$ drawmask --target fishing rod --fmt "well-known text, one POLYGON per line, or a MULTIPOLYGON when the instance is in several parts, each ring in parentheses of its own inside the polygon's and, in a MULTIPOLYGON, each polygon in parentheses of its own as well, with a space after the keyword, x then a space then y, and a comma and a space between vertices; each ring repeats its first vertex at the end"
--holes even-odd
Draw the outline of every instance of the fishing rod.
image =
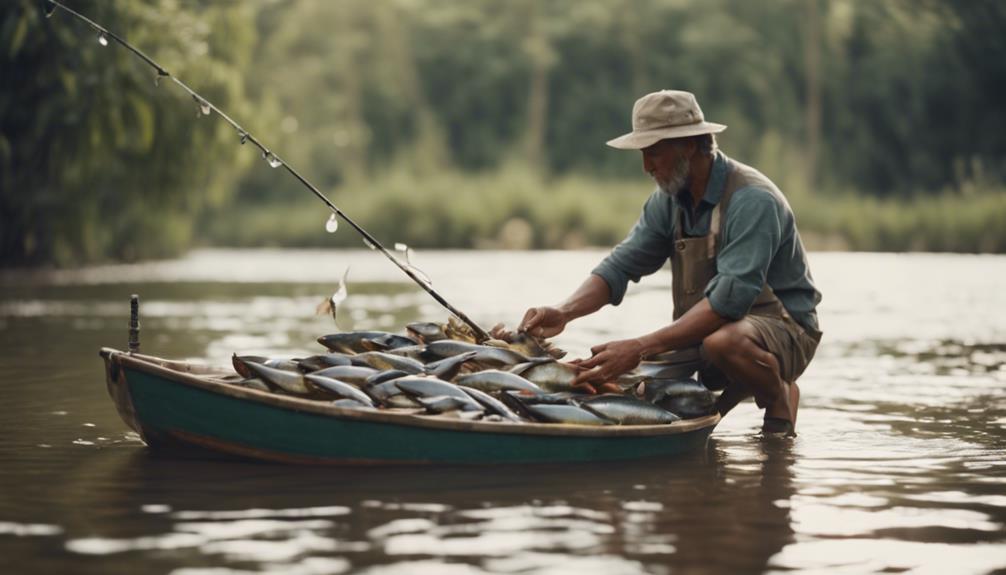
POLYGON ((104 27, 61 3, 57 0, 42 0, 46 18, 52 17, 57 8, 62 10, 82 21, 98 33, 98 42, 103 46, 108 46, 110 41, 114 41, 128 50, 148 65, 156 70, 155 85, 159 85, 162 79, 169 78, 191 96, 197 104, 201 114, 207 116, 215 112, 237 131, 241 145, 250 143, 261 151, 262 157, 271 168, 283 168, 309 190, 333 212, 332 219, 336 214, 363 237, 365 245, 382 253, 404 273, 445 308, 471 328, 480 343, 490 339, 490 335, 464 313, 453 306, 432 288, 432 281, 423 274, 421 278, 411 264, 405 265, 368 232, 350 218, 309 181, 279 156, 263 144, 251 133, 216 106, 144 53, 104 27))

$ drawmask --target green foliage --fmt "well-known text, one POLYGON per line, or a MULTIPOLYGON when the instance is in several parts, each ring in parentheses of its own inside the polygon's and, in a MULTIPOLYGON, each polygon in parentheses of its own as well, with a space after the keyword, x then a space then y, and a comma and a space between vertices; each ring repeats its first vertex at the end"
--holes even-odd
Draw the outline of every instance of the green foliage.
POLYGON ((836 249, 878 251, 943 251, 967 253, 1006 253, 1006 236, 1002 232, 1002 222, 1006 221, 1006 190, 1001 184, 985 186, 967 184, 962 191, 948 190, 936 195, 917 195, 909 199, 876 198, 853 194, 843 194, 793 202, 793 206, 798 215, 798 223, 806 243, 815 249, 836 249))
MULTIPOLYGON (((568 248, 609 245, 620 240, 638 216, 641 206, 651 189, 634 181, 602 184, 576 175, 546 182, 527 169, 507 167, 496 172, 467 176, 452 172, 418 181, 401 172, 342 189, 330 196, 336 205, 388 247, 399 241, 416 248, 568 248)), ((302 201, 255 205, 230 211, 227 218, 216 219, 206 226, 206 241, 211 244, 250 247, 364 247, 361 238, 344 223, 335 235, 325 233, 326 209, 317 202, 305 197, 302 201)))
MULTIPOLYGON (((639 174, 639 155, 608 149, 603 142, 628 130, 631 105, 640 94, 665 87, 695 91, 708 118, 730 125, 719 141, 726 152, 765 171, 792 198, 807 234, 820 244, 860 249, 1003 250, 1000 195, 1006 174, 1006 110, 999 101, 1006 84, 1006 6, 997 0, 881 0, 547 0, 275 0, 264 2, 78 0, 72 6, 130 40, 232 115, 382 239, 439 247, 607 245, 618 240, 634 219, 647 188, 639 174)), ((172 86, 154 87, 152 71, 116 45, 100 48, 89 29, 63 13, 47 20, 34 0, 9 0, 0 20, 0 264, 74 263, 108 258, 131 259, 174 254, 195 242, 249 245, 358 245, 348 233, 319 237, 324 211, 284 170, 270 170, 216 117, 196 119, 194 104, 172 86)))
MULTIPOLYGON (((574 175, 545 181, 529 170, 506 167, 497 172, 468 176, 451 173, 417 182, 398 172, 358 187, 343 188, 332 197, 337 206, 389 248, 398 241, 417 248, 560 249, 588 247, 609 247, 621 240, 638 217, 641 206, 651 189, 643 180, 606 182, 574 175)), ((1000 184, 966 184, 962 190, 948 190, 936 195, 917 195, 911 199, 881 199, 850 193, 821 196, 797 194, 791 198, 803 239, 810 249, 816 250, 1006 252, 1002 223, 1006 220, 1006 189, 1000 184)), ((208 244, 241 247, 364 247, 359 236, 343 223, 336 234, 325 233, 326 210, 317 202, 305 197, 301 201, 278 204, 257 204, 231 210, 227 218, 215 220, 205 227, 208 244)))
MULTIPOLYGON (((60 265, 106 258, 133 259, 176 254, 190 244, 194 216, 207 206, 222 205, 234 190, 233 170, 217 171, 216 164, 234 161, 233 133, 216 120, 195 120, 196 105, 164 82, 157 89, 152 71, 114 43, 101 47, 90 29, 59 11, 47 20, 38 1, 8 2, 0 19, 0 74, 5 87, 0 93, 0 259, 5 264, 55 263, 60 265)), ((243 96, 242 61, 247 62, 251 43, 250 10, 242 8, 182 8, 170 0, 141 3, 122 0, 114 2, 76 2, 72 5, 112 30, 125 31, 125 37, 202 91, 212 101, 244 113, 250 108, 243 96)))

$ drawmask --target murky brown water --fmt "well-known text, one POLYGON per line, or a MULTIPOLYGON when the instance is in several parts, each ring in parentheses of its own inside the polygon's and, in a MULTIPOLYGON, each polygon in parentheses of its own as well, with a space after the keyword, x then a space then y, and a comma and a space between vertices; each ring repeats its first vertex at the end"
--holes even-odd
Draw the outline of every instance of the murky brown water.
MULTIPOLYGON (((445 315, 424 293, 400 281, 391 265, 372 252, 204 252, 179 261, 55 274, 1 274, 0 279, 0 553, 5 573, 418 573, 712 573, 819 572, 1006 573, 1006 258, 932 255, 812 254, 812 267, 826 298, 820 313, 827 336, 804 379, 799 438, 790 442, 758 439, 759 411, 744 404, 717 428, 706 451, 679 460, 625 464, 481 468, 318 469, 152 456, 118 418, 105 392, 98 347, 125 347, 129 293, 141 294, 145 353, 223 363, 232 351, 291 355, 317 350, 315 336, 333 330, 331 319, 312 316, 314 306, 333 289, 346 265, 352 264, 345 318, 352 327, 394 329, 416 319, 444 320, 445 315)), ((556 301, 573 289, 601 255, 597 253, 445 253, 420 254, 417 260, 449 300, 488 326, 497 321, 516 322, 527 305, 556 301)), ((670 315, 667 272, 633 288, 624 305, 575 324, 556 343, 579 355, 598 342, 651 330, 670 315)))

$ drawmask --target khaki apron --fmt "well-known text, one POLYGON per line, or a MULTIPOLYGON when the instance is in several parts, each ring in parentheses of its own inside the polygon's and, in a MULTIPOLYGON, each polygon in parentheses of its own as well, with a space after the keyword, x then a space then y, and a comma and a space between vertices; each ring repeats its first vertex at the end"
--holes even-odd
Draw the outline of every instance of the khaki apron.
MULTIPOLYGON (((728 187, 713 212, 708 235, 696 237, 683 237, 684 220, 681 206, 675 203, 673 218, 675 225, 674 247, 671 257, 673 301, 674 305, 673 319, 677 320, 705 297, 705 288, 717 273, 716 259, 720 241, 725 229, 725 212, 735 189, 728 187)), ((787 313, 781 303, 768 285, 764 284, 749 313, 753 314, 786 317, 787 313)))
MULTIPOLYGON (((709 232, 706 236, 684 237, 684 216, 682 209, 676 202, 672 216, 675 223, 674 243, 671 258, 673 298, 673 318, 677 320, 705 297, 705 288, 717 274, 716 259, 725 230, 726 211, 734 192, 750 184, 760 184, 778 194, 773 184, 753 169, 728 159, 729 172, 722 197, 712 213, 709 232)), ((788 325, 789 330, 800 332, 791 339, 799 347, 797 360, 787 357, 787 364, 802 372, 813 355, 820 334, 808 335, 792 318, 766 282, 747 315, 776 319, 788 325)), ((725 376, 702 359, 701 346, 660 354, 646 359, 668 365, 662 377, 686 377, 698 370, 703 383, 712 389, 720 389, 727 384, 725 376)), ((771 351, 773 346, 765 346, 771 351)))

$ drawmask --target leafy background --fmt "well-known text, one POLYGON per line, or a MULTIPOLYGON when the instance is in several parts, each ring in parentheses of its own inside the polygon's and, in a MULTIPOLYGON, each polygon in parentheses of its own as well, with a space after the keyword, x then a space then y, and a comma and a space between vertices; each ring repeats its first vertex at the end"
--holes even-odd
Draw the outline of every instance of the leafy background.
MULTIPOLYGON (((249 2, 91 0, 66 3, 126 38, 250 129, 383 241, 427 247, 565 248, 616 243, 632 223, 651 185, 640 171, 638 155, 610 150, 602 142, 628 130, 632 101, 646 92, 670 87, 696 92, 707 118, 730 125, 719 141, 725 152, 762 170, 780 185, 795 207, 806 242, 814 249, 1006 252, 1006 109, 1001 102, 1006 76, 1006 5, 997 1, 712 0, 276 0, 249 2)), ((116 45, 101 47, 90 29, 62 12, 46 19, 40 1, 11 0, 0 15, 0 265, 60 265, 173 256, 195 246, 360 246, 353 233, 324 233, 325 209, 282 170, 271 170, 227 125, 214 116, 198 118, 195 102, 167 82, 155 87, 153 71, 116 45)))

